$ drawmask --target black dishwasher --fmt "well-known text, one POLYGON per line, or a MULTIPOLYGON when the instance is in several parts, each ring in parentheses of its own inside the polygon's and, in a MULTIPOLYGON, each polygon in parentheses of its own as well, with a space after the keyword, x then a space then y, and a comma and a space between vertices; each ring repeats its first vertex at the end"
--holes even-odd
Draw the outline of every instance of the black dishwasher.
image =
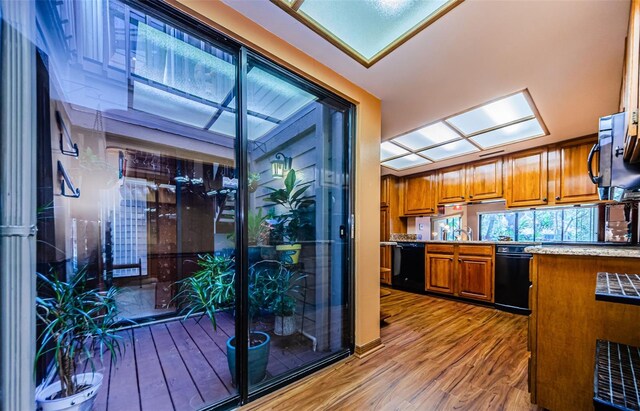
POLYGON ((415 292, 424 292, 425 288, 425 243, 399 242, 394 247, 392 277, 392 286, 395 288, 415 292))
POLYGON ((529 305, 529 289, 530 285, 529 274, 529 265, 532 254, 524 252, 524 249, 533 244, 524 244, 520 243, 516 245, 496 245, 495 270, 495 306, 499 309, 525 315, 530 314, 529 305))

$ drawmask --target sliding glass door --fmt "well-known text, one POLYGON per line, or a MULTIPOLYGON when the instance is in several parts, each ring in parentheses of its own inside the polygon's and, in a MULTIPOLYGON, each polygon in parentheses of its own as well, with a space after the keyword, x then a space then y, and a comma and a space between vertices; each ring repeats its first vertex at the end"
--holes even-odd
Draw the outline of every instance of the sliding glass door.
POLYGON ((304 83, 257 56, 248 56, 246 72, 248 184, 247 237, 249 272, 249 332, 251 344, 249 351, 249 383, 252 390, 272 381, 280 379, 316 362, 347 351, 350 343, 350 320, 348 306, 347 248, 348 184, 348 142, 349 106, 304 83), (260 350, 270 353, 265 359, 260 356, 260 350), (262 378, 263 367, 267 377, 262 378))
POLYGON ((110 334, 117 349, 112 354, 95 335, 75 347, 71 371, 93 385, 97 373, 102 381, 92 407, 97 410, 188 409, 242 402, 317 366, 348 355, 353 342, 348 218, 350 207, 349 155, 351 105, 217 34, 191 25, 188 18, 157 2, 154 6, 119 0, 44 0, 37 2, 38 168, 38 301, 37 382, 43 387, 64 379, 55 345, 51 343, 50 311, 45 306, 59 298, 58 287, 68 287, 79 293, 92 292, 108 305, 92 313, 110 334))

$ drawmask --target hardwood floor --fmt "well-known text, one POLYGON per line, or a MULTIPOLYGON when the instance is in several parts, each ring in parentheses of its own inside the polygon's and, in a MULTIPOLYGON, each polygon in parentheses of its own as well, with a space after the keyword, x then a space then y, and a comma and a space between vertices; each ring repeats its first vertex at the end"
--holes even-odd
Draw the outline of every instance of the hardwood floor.
POLYGON ((391 294, 381 299, 382 310, 395 313, 386 320, 381 332, 384 349, 362 359, 353 357, 246 406, 242 410, 420 410, 537 410, 531 403, 527 387, 527 318, 489 308, 449 300, 392 290, 391 294))

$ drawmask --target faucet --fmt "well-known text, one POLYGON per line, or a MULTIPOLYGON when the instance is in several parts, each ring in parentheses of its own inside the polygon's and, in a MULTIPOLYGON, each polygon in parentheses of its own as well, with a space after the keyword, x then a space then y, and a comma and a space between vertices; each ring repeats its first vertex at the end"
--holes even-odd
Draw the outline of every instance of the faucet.
POLYGON ((457 229, 453 232, 456 233, 456 232, 460 234, 464 233, 466 235, 467 239, 467 241, 473 241, 473 231, 471 227, 467 226, 466 229, 461 229, 463 228, 457 229))

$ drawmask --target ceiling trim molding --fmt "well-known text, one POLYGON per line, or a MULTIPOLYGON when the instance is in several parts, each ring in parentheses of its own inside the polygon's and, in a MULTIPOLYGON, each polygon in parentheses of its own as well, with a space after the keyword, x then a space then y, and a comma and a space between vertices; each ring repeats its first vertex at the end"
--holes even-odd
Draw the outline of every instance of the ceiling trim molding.
POLYGON ((381 50, 369 59, 366 58, 325 28, 311 17, 300 10, 299 9, 304 0, 296 0, 290 5, 283 0, 272 0, 270 1, 330 43, 355 60, 366 68, 369 68, 396 49, 426 28, 463 2, 465 0, 450 0, 429 16, 424 19, 410 29, 397 39, 381 50))

